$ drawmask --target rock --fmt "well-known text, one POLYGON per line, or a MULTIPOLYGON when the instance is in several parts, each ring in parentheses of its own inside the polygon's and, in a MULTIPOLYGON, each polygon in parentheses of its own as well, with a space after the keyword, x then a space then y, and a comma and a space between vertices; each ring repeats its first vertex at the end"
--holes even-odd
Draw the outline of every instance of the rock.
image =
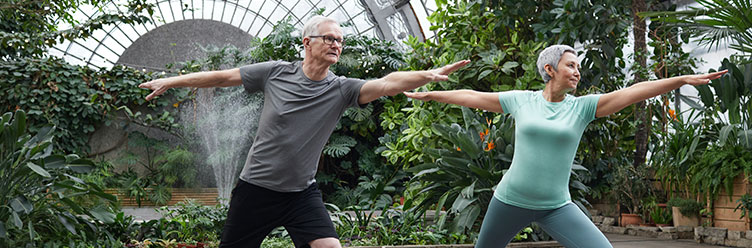
POLYGON ((737 231, 729 230, 727 235, 729 240, 738 240, 744 238, 744 236, 745 232, 739 231, 737 231))
POLYGON ((661 232, 668 233, 677 233, 677 229, 676 227, 666 226, 664 227, 659 227, 661 231, 661 232))

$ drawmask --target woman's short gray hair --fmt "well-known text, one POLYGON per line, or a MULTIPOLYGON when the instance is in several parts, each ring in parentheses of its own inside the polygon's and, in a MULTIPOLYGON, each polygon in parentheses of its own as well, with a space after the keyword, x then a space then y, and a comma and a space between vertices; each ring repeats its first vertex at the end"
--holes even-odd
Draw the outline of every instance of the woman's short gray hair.
POLYGON ((547 83, 551 78, 545 70, 545 65, 550 64, 554 70, 557 70, 557 66, 561 58, 565 52, 570 52, 576 55, 576 51, 570 46, 566 45, 551 45, 543 50, 540 54, 537 61, 537 67, 539 72, 543 79, 544 83, 547 83))
POLYGON ((332 18, 319 15, 318 15, 311 17, 306 23, 303 28, 303 35, 302 33, 303 38, 316 35, 319 35, 318 30, 319 25, 323 23, 328 23, 330 22, 335 23, 339 23, 334 19, 332 18))

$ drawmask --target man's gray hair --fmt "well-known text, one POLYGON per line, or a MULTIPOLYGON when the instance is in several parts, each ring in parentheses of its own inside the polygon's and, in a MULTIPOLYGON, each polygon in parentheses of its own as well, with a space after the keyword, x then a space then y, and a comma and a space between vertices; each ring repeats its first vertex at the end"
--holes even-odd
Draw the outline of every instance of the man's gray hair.
POLYGON ((319 15, 318 15, 311 17, 306 23, 303 28, 302 38, 303 36, 303 38, 311 36, 319 35, 318 30, 319 25, 323 23, 330 23, 328 22, 339 23, 334 19, 332 18, 319 15))
POLYGON ((545 70, 545 65, 550 64, 555 71, 558 71, 557 66, 561 58, 565 52, 570 52, 575 55, 577 55, 576 51, 570 46, 566 45, 551 45, 543 50, 540 54, 537 61, 537 67, 539 72, 543 79, 544 83, 546 83, 552 78, 545 70))

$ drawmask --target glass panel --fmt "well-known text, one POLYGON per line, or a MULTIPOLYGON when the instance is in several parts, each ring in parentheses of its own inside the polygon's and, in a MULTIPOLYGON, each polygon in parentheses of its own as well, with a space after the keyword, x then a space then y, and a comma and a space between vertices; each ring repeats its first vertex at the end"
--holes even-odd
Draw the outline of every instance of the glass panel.
MULTIPOLYGON (((148 0, 156 5, 152 23, 134 25, 124 24, 107 26, 103 31, 97 31, 87 40, 78 40, 72 44, 67 41, 50 50, 50 55, 64 58, 74 64, 85 64, 88 60, 92 66, 110 67, 129 46, 142 35, 165 24, 188 19, 208 19, 228 23, 241 29, 253 36, 264 37, 270 33, 274 24, 290 16, 294 25, 300 29, 315 9, 324 8, 324 15, 331 17, 340 22, 347 22, 351 24, 342 28, 347 35, 356 34, 377 37, 381 32, 381 28, 368 18, 368 11, 360 0, 210 0, 148 0)), ((424 19, 437 8, 433 0, 409 0, 425 34, 432 37, 433 33, 428 30, 430 24, 424 19)), ((392 34, 401 40, 405 40, 410 31, 403 14, 389 16, 386 20, 392 34)), ((88 6, 82 6, 74 15, 74 19, 84 22, 91 18, 103 14, 99 9, 88 6)), ((393 8, 394 0, 374 0, 379 8, 393 8)), ((111 4, 103 8, 106 13, 126 10, 121 6, 111 4)), ((59 29, 70 28, 60 24, 59 29)), ((115 4, 122 1, 116 0, 115 4)))

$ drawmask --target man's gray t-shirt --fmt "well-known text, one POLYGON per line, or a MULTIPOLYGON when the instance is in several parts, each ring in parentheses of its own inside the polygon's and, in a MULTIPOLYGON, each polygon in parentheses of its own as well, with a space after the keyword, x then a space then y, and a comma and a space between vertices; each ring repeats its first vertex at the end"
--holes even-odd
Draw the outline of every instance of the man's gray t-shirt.
POLYGON ((324 80, 314 81, 308 78, 302 70, 302 62, 272 61, 243 66, 240 70, 243 85, 248 92, 264 91, 264 102, 257 133, 243 169, 240 175, 240 179, 249 183, 279 192, 294 192, 301 191, 313 184, 322 150, 344 111, 349 107, 358 106, 359 92, 365 81, 360 79, 353 79, 334 75, 330 70, 324 80))

